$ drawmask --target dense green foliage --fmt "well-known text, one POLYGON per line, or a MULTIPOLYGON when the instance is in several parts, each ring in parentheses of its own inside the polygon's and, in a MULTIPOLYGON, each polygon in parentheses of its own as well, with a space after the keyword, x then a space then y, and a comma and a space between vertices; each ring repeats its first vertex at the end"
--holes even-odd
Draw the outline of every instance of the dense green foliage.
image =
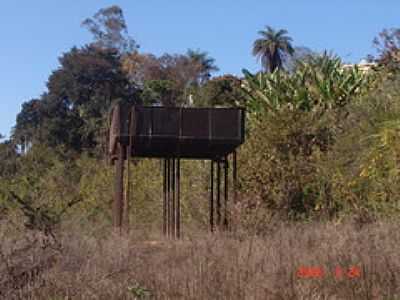
MULTIPOLYGON (((74 47, 59 58, 60 66, 50 75, 47 83, 48 91, 39 98, 26 101, 18 115, 11 139, 0 143, 0 218, 9 215, 23 215, 27 221, 26 226, 42 230, 57 224, 62 216, 71 214, 81 222, 102 221, 109 225, 114 171, 106 162, 104 152, 110 107, 116 101, 153 105, 244 106, 247 110, 247 141, 239 151, 239 200, 235 212, 242 222, 256 223, 262 227, 274 214, 286 219, 335 219, 354 214, 365 220, 380 215, 389 216, 399 212, 400 86, 398 31, 384 32, 381 36, 381 52, 376 70, 362 71, 356 67, 345 68, 338 57, 326 53, 298 56, 288 71, 283 70, 284 53, 293 54, 292 41, 285 31, 274 31, 271 27, 260 33, 264 36, 255 42, 253 52, 262 58, 263 67, 269 67, 269 71, 252 74, 245 69, 242 80, 230 74, 211 78, 212 73, 218 70, 214 60, 206 52, 189 50, 184 54, 165 54, 159 57, 139 52, 137 43, 128 36, 122 12, 117 6, 99 11, 92 19, 85 20, 83 24, 94 36, 93 43, 80 47, 74 47)), ((141 160, 132 162, 133 188, 131 219, 136 225, 157 226, 161 211, 161 177, 159 161, 141 160)), ((183 163, 182 207, 183 221, 206 227, 208 174, 208 164, 202 161, 183 163)))
MULTIPOLYGON (((389 216, 398 213, 398 173, 397 168, 398 130, 399 76, 392 73, 389 78, 385 67, 379 71, 362 72, 357 68, 343 69, 339 58, 323 56, 301 64, 294 73, 251 74, 245 70, 246 82, 245 89, 248 94, 249 123, 250 127, 247 141, 241 152, 241 163, 242 167, 241 188, 253 215, 258 211, 270 212, 285 218, 312 218, 323 219, 340 218, 349 214, 356 215, 366 221, 379 215, 389 216)), ((265 215, 260 216, 266 221, 265 215)))
POLYGON ((273 113, 287 107, 293 110, 298 110, 308 112, 318 110, 324 112, 330 109, 334 109, 342 107, 346 105, 358 95, 363 93, 368 84, 369 77, 365 76, 357 67, 349 69, 342 69, 342 64, 339 58, 330 56, 326 53, 321 56, 315 57, 306 62, 300 62, 295 71, 291 73, 277 71, 273 73, 261 73, 254 75, 244 69, 245 79, 245 89, 249 97, 248 106, 250 114, 261 114, 261 118, 267 113, 273 113))

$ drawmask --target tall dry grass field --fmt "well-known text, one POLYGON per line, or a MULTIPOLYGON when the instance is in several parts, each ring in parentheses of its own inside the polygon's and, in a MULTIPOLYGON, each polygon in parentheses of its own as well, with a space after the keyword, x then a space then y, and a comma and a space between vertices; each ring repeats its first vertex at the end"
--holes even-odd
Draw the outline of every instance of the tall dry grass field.
POLYGON ((1 299, 400 299, 400 233, 398 223, 377 222, 359 227, 351 223, 338 225, 317 223, 307 224, 275 225, 263 237, 244 233, 221 233, 212 235, 205 233, 187 233, 181 241, 168 241, 154 234, 139 239, 140 234, 134 231, 122 237, 106 229, 92 227, 84 230, 65 225, 56 235, 58 243, 34 237, 32 232, 20 232, 17 239, 15 232, 10 239, 6 224, 2 224, 0 295, 1 299))

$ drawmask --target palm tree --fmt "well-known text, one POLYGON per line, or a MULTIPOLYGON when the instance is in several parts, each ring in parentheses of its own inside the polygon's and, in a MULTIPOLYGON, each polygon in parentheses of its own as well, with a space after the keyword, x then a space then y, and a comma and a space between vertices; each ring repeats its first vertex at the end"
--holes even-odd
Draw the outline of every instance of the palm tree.
POLYGON ((294 49, 291 44, 292 38, 287 35, 289 31, 282 29, 277 31, 270 26, 266 26, 266 30, 262 30, 258 32, 262 37, 258 39, 254 42, 252 51, 253 55, 260 59, 263 67, 268 70, 272 73, 277 69, 281 69, 283 65, 284 55, 286 54, 293 55, 294 49))
POLYGON ((188 49, 186 54, 190 61, 190 63, 197 67, 197 73, 198 71, 197 78, 198 84, 202 84, 209 80, 211 76, 211 73, 218 71, 219 71, 219 69, 215 64, 215 59, 209 56, 207 52, 203 52, 198 49, 196 50, 188 49))

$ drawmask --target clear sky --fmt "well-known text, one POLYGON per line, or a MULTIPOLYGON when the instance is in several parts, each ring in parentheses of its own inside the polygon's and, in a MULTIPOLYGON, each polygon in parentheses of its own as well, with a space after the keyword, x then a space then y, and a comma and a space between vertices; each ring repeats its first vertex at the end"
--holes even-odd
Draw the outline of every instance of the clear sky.
POLYGON ((117 1, 99 0, 13 0, 7 1, 3 0, 0 11, 0 35, 2 39, 0 49, 0 134, 9 135, 17 114, 20 110, 23 102, 39 96, 46 90, 46 81, 51 71, 57 68, 59 56, 75 45, 80 46, 90 42, 91 36, 79 25, 83 19, 91 16, 101 8, 116 4, 120 6, 124 11, 130 34, 141 46, 140 51, 153 53, 159 55, 166 53, 182 53, 191 48, 206 51, 213 57, 221 70, 219 74, 228 73, 240 75, 242 67, 256 71, 260 66, 251 55, 252 42, 257 38, 257 31, 268 25, 277 28, 286 28, 293 39, 295 46, 305 46, 317 51, 332 50, 348 62, 357 62, 368 54, 373 54, 372 40, 383 28, 400 27, 400 0, 282 0, 278 1, 258 0, 126 0, 117 1))

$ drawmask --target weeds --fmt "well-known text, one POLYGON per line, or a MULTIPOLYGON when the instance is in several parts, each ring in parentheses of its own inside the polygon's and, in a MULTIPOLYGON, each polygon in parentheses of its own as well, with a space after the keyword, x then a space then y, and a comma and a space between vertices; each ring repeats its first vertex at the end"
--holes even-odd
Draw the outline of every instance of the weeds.
MULTIPOLYGON (((247 237, 232 232, 212 235, 201 233, 187 234, 182 241, 167 241, 160 237, 154 241, 138 241, 133 235, 119 236, 112 233, 98 236, 71 228, 64 228, 59 234, 64 249, 52 262, 40 270, 40 281, 33 279, 25 286, 17 286, 9 290, 8 299, 17 298, 24 294, 24 299, 394 299, 400 295, 398 274, 400 270, 399 250, 400 238, 398 223, 376 222, 357 227, 349 222, 338 225, 331 223, 275 224, 275 229, 267 236, 252 235, 247 237), (316 268, 324 271, 318 276, 299 276, 300 268, 316 268), (351 276, 345 275, 352 270, 359 270, 351 276), (338 270, 343 270, 343 276, 338 275, 338 270)), ((11 247, 6 239, 1 248, 11 247)), ((42 251, 39 255, 44 262, 46 254, 42 251)))

